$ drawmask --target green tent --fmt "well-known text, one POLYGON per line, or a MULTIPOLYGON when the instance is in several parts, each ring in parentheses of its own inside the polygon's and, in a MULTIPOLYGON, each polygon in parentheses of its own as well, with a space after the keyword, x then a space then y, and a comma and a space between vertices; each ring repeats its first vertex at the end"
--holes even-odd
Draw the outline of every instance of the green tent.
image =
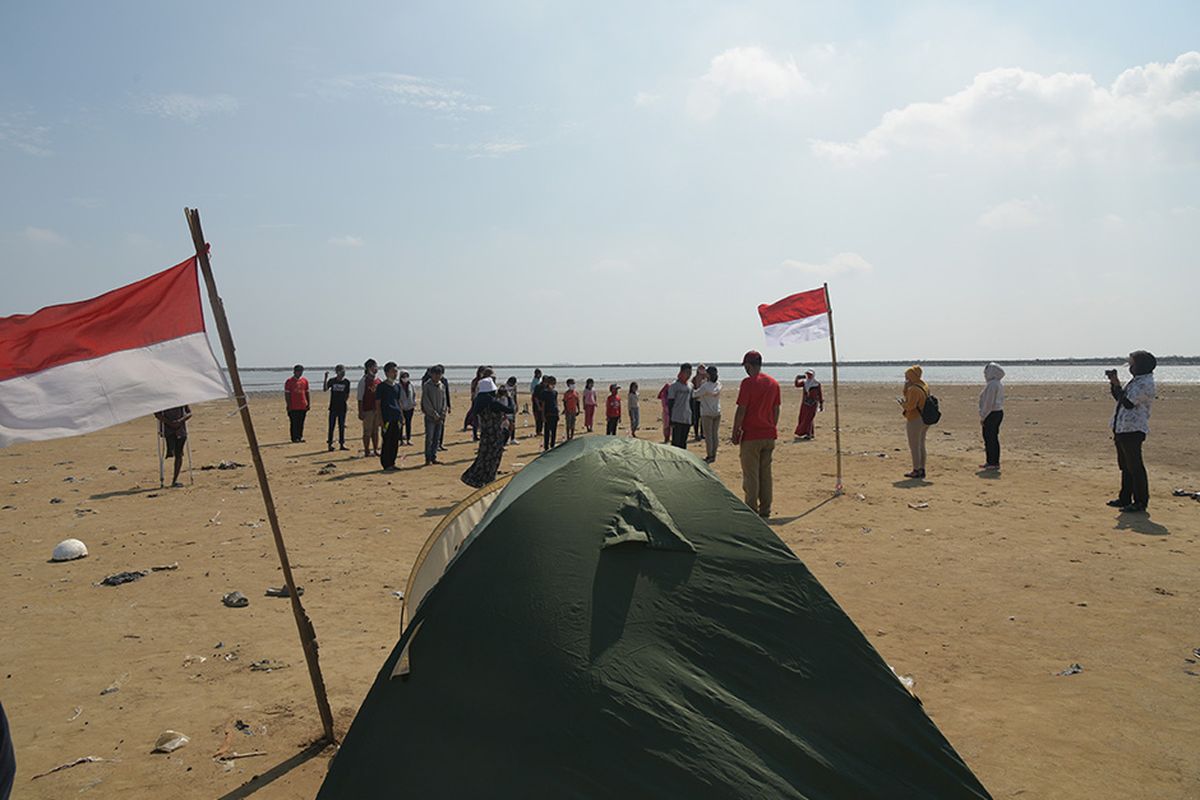
POLYGON ((366 698, 321 788, 319 798, 977 798, 990 796, 851 620, 777 536, 690 453, 635 439, 585 436, 539 457, 506 484, 475 492, 438 526, 413 570, 438 573, 430 588, 419 590, 408 624, 366 698))

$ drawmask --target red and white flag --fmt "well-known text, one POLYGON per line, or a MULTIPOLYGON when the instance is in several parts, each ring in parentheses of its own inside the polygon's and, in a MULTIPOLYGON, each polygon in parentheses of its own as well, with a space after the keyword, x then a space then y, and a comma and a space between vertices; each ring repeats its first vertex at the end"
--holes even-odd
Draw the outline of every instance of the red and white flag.
POLYGON ((781 347, 794 342, 817 340, 830 337, 829 307, 825 288, 795 294, 771 304, 760 304, 758 309, 763 326, 767 344, 781 347))
POLYGON ((167 270, 89 300, 44 308, 32 314, 0 318, 0 448, 17 442, 46 440, 91 432, 167 408, 229 396, 228 384, 217 364, 206 335, 198 283, 197 264, 195 256, 167 270))

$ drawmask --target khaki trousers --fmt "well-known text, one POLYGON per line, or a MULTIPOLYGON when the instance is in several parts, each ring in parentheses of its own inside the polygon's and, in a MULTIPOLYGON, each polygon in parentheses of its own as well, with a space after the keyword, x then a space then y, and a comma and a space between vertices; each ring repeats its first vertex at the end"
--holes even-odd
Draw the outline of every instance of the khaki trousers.
POLYGON ((743 486, 746 504, 762 517, 769 516, 773 497, 772 462, 775 439, 757 439, 748 441, 743 440, 740 445, 740 459, 743 475, 743 486))
POLYGON ((709 459, 716 459, 720 426, 721 415, 717 414, 712 416, 700 416, 701 431, 706 443, 706 454, 709 459))
POLYGON ((906 432, 914 470, 926 469, 926 439, 929 426, 925 424, 921 418, 906 419, 906 432))

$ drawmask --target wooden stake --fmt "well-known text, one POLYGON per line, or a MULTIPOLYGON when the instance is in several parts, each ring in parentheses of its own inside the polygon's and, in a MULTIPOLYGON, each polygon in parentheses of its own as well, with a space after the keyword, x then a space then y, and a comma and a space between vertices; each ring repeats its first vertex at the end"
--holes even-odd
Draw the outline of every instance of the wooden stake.
POLYGON ((237 365, 235 349, 221 298, 217 291, 209 260, 198 209, 185 209, 185 215, 192 235, 198 262, 206 284, 211 309, 213 313, 244 428, 288 592, 323 727, 325 741, 331 744, 335 741, 332 716, 318 660, 318 646, 313 626, 302 606, 294 580, 267 476, 237 365))
POLYGON ((829 295, 828 284, 823 284, 830 327, 830 338, 835 420, 836 477, 835 495, 841 495, 844 491, 843 486, 842 463, 842 454, 840 438, 840 414, 838 400, 838 367, 832 308, 829 295))

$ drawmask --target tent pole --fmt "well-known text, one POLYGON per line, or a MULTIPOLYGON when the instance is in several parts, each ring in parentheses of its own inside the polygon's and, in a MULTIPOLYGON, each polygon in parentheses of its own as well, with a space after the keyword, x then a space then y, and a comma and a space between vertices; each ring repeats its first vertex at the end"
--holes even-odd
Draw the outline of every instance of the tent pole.
POLYGON ((327 743, 335 743, 332 715, 318 659, 318 646, 313 626, 302 605, 297 591, 258 442, 238 370, 235 350, 222 300, 218 294, 209 260, 198 209, 184 209, 192 236, 198 262, 206 284, 210 305, 217 327, 235 397, 240 413, 282 570, 299 634, 323 727, 323 740, 327 743))
POLYGON ((835 423, 836 477, 835 496, 843 494, 842 455, 840 433, 840 414, 838 398, 838 367, 836 345, 834 333, 833 314, 829 296, 828 283, 823 284, 830 327, 830 338, 834 401, 835 423))

